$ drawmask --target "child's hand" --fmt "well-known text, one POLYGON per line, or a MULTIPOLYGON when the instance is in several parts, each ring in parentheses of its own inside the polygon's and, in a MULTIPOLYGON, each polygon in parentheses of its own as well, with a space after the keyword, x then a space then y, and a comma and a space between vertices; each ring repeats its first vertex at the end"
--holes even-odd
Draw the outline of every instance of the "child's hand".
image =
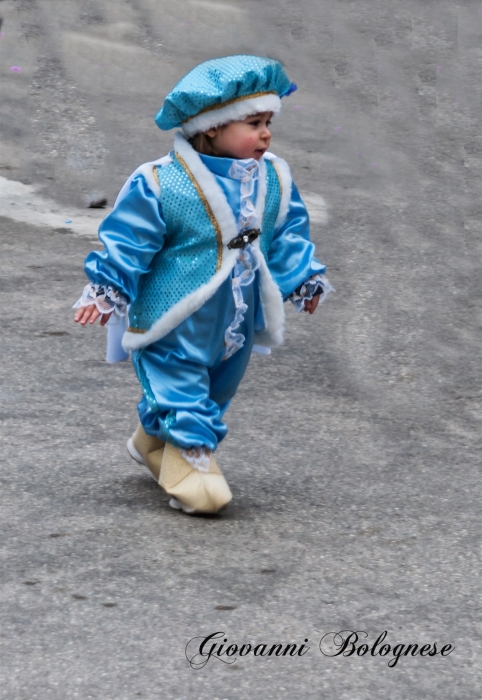
POLYGON ((89 320, 92 325, 100 315, 101 317, 100 325, 104 326, 107 322, 109 320, 110 314, 101 314, 98 310, 95 304, 91 304, 91 305, 79 308, 76 313, 74 319, 75 322, 79 322, 84 326, 89 320))
POLYGON ((309 300, 305 300, 304 305, 304 311, 310 313, 310 315, 313 314, 317 307, 319 302, 319 295, 318 295, 309 300))

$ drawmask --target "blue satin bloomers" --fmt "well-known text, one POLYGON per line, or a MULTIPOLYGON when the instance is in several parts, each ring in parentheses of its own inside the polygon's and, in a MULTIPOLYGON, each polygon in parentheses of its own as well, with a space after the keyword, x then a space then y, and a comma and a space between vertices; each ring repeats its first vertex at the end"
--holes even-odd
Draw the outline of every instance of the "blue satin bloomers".
POLYGON ((123 188, 112 212, 100 226, 99 235, 105 250, 89 253, 84 268, 91 283, 112 288, 130 304, 130 327, 124 347, 131 351, 133 363, 143 391, 138 411, 145 432, 181 448, 204 447, 214 451, 227 432, 223 416, 245 372, 254 343, 272 344, 270 339, 282 333, 282 321, 272 309, 292 294, 307 280, 324 274, 325 267, 314 258, 314 247, 309 238, 309 221, 306 209, 294 184, 285 178, 273 155, 272 165, 248 159, 243 161, 196 154, 186 140, 172 155, 136 171, 123 188), (171 200, 163 202, 162 184, 164 172, 155 169, 176 166, 172 173, 186 191, 186 202, 196 194, 205 207, 204 228, 196 234, 196 221, 188 224, 188 212, 178 220, 189 229, 181 242, 177 243, 171 200), (226 236, 261 229, 261 236, 243 250, 232 251, 227 244, 226 236), (151 288, 164 299, 175 293, 175 301, 147 310, 142 289, 151 288), (273 205, 272 238, 263 240, 263 212, 273 205), (270 175, 279 178, 279 188, 270 189, 270 175), (214 269, 205 278, 199 277, 203 265, 214 269), (175 274, 167 261, 175 258, 180 272, 175 274), (212 234, 212 245, 205 237, 212 234), (283 215, 274 215, 284 207, 283 215), (263 196, 263 210, 258 208, 263 196))
POLYGON ((206 304, 164 338, 138 351, 133 351, 133 362, 145 394, 138 407, 141 422, 146 432, 184 448, 204 446, 211 450, 215 450, 219 441, 225 437, 227 429, 221 419, 244 374, 252 351, 255 317, 259 302, 256 282, 245 288, 243 296, 247 309, 238 330, 244 337, 244 344, 230 357, 224 360, 226 353, 224 334, 235 316, 235 306, 231 289, 231 280, 227 279, 206 304))

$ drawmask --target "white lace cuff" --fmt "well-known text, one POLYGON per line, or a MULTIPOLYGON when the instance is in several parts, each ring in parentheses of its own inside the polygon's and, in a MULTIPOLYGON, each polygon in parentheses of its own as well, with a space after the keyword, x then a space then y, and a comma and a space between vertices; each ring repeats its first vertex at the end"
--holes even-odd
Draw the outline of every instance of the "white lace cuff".
POLYGON ((82 295, 72 308, 76 309, 84 307, 94 304, 101 314, 109 314, 114 312, 117 317, 121 317, 125 316, 127 307, 127 301, 125 297, 110 286, 90 283, 84 287, 82 295))
POLYGON ((207 474, 209 470, 212 452, 204 447, 193 447, 195 448, 181 449, 180 452, 183 458, 191 464, 196 469, 207 474))
POLYGON ((320 303, 323 303, 330 292, 335 292, 334 288, 325 276, 321 274, 315 274, 304 282, 288 297, 295 307, 296 312, 300 312, 304 310, 305 302, 312 299, 316 296, 320 296, 320 303))

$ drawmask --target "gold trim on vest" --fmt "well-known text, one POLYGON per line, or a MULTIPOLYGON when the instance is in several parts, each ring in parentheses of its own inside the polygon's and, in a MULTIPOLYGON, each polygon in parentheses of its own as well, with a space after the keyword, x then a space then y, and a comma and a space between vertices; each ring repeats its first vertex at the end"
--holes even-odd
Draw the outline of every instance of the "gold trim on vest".
POLYGON ((127 330, 129 332, 139 334, 144 334, 148 331, 147 330, 135 328, 136 327, 129 326, 127 330))
POLYGON ((221 228, 203 191, 187 164, 180 154, 176 150, 175 156, 185 171, 194 186, 199 197, 204 206, 215 231, 216 235, 218 249, 217 258, 216 273, 221 268, 223 248, 223 242, 221 228))
POLYGON ((272 161, 270 161, 271 164, 274 168, 279 182, 280 192, 280 198, 282 197, 283 193, 283 184, 280 172, 276 164, 272 161))

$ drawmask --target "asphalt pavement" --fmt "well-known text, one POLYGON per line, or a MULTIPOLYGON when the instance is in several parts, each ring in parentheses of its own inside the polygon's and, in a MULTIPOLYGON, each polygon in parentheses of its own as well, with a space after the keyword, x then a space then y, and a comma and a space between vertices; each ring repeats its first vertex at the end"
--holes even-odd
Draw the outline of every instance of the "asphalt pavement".
POLYGON ((145 0, 1 0, 0 175, 36 190, 35 211, 59 206, 64 225, 35 224, 27 204, 3 198, 0 241, 2 510, 0 697, 9 700, 184 700, 313 699, 354 700, 473 700, 482 699, 480 522, 481 324, 482 143, 480 118, 481 2, 361 0, 178 1, 145 0), (152 122, 165 94, 186 71, 208 57, 245 52, 278 57, 299 87, 274 123, 271 150, 289 161, 297 185, 315 208, 324 197, 329 220, 314 216, 313 238, 336 291, 312 317, 287 309, 286 343, 269 357, 254 356, 226 418, 230 431, 217 456, 235 497, 223 515, 191 518, 170 509, 165 495, 127 453, 124 444, 137 423, 138 382, 129 363, 105 363, 105 330, 74 326, 71 307, 86 283, 81 262, 94 243, 85 209, 91 199, 107 197, 110 206, 125 179, 140 163, 163 155, 171 148, 172 134, 161 133, 152 122), (356 631, 369 648, 347 656, 334 656, 337 638, 323 636, 342 630, 356 631), (211 644, 238 645, 232 656, 196 656, 203 637, 220 632, 211 644), (418 649, 389 666, 396 644, 418 644, 418 649), (262 655, 277 644, 297 644, 294 655, 262 655))

